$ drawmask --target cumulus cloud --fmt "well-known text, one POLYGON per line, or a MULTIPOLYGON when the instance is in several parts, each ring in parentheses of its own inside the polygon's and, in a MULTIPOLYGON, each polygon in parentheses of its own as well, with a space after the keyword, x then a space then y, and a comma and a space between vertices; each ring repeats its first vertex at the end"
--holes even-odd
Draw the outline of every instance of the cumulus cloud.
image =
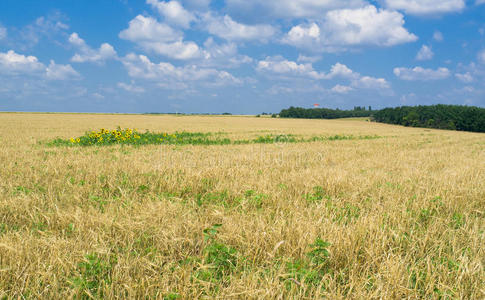
POLYGON ((323 58, 320 56, 308 56, 300 54, 299 55, 297 61, 300 62, 314 63, 321 60, 323 58))
POLYGON ((313 22, 309 24, 301 24, 293 27, 284 38, 283 42, 297 47, 309 49, 316 49, 320 51, 327 49, 361 45, 391 46, 416 41, 418 37, 404 29, 403 15, 397 12, 378 9, 375 6, 370 5, 357 9, 344 9, 331 11, 326 14, 322 23, 313 22))
POLYGON ((175 30, 167 24, 160 23, 155 19, 151 17, 147 17, 139 15, 129 22, 129 27, 126 29, 120 32, 119 37, 123 39, 135 42, 150 42, 154 41, 161 42, 169 42, 181 39, 183 37, 183 33, 175 30))
POLYGON ((314 70, 311 64, 299 64, 295 62, 287 60, 280 56, 273 57, 267 57, 265 60, 259 61, 256 69, 260 72, 268 72, 282 75, 301 76, 308 77, 314 79, 323 79, 326 75, 318 72, 314 70))
POLYGON ((468 72, 461 74, 459 73, 455 74, 455 77, 459 80, 465 83, 469 83, 473 81, 474 79, 470 72, 468 72))
POLYGON ((416 59, 422 61, 426 60, 430 60, 433 58, 434 54, 430 46, 423 45, 417 54, 416 59))
POLYGON ((185 60, 195 58, 200 56, 200 48, 196 43, 192 42, 178 41, 170 43, 161 43, 157 42, 151 43, 144 43, 145 48, 152 50, 156 53, 164 55, 168 57, 181 60, 185 60))
POLYGON ((72 33, 69 38, 69 42, 78 49, 79 53, 76 53, 71 59, 72 63, 73 62, 81 63, 88 62, 102 63, 109 59, 117 58, 117 53, 111 45, 107 43, 102 44, 98 50, 94 49, 87 45, 85 41, 76 33, 72 33))
POLYGON ((134 85, 133 83, 129 84, 121 82, 120 82, 116 85, 120 88, 126 91, 134 93, 144 93, 145 91, 145 89, 141 87, 134 85))
POLYGON ((79 73, 73 69, 71 65, 63 65, 57 64, 52 60, 51 60, 49 65, 46 69, 46 75, 47 79, 52 80, 62 80, 77 79, 81 77, 79 73))
POLYGON ((199 63, 200 65, 207 66, 223 66, 226 68, 233 68, 238 67, 243 64, 253 63, 253 59, 245 55, 239 54, 237 45, 233 42, 221 43, 223 44, 216 43, 212 37, 209 37, 204 44, 203 55, 203 59, 199 63))
POLYGON ((331 89, 332 92, 340 94, 346 94, 351 91, 354 90, 353 88, 349 86, 337 85, 331 89))
POLYGON ((264 24, 254 25, 248 25, 236 22, 229 15, 221 16, 215 16, 211 13, 208 13, 203 16, 203 21, 208 32, 219 37, 229 40, 239 41, 250 40, 266 41, 275 35, 277 31, 273 26, 264 24))
POLYGON ((356 73, 348 67, 345 65, 340 63, 336 63, 336 64, 332 66, 330 72, 324 77, 327 79, 340 78, 355 79, 360 77, 360 74, 356 73))
POLYGON ((390 88, 390 84, 383 78, 376 78, 368 76, 363 76, 353 81, 352 84, 355 87, 367 89, 388 89, 390 88))
POLYGON ((184 28, 189 28, 191 23, 196 19, 194 15, 190 12, 185 9, 178 1, 160 2, 157 0, 147 0, 146 2, 155 8, 164 18, 166 22, 184 28))
POLYGON ((170 83, 199 82, 211 82, 219 85, 240 84, 241 80, 236 78, 226 71, 222 71, 212 68, 201 68, 195 65, 187 65, 183 67, 178 67, 166 62, 155 63, 151 62, 149 58, 143 55, 136 55, 131 53, 122 59, 123 64, 127 70, 130 77, 154 81, 161 83, 158 85, 170 88, 170 83))
MULTIPOLYGON (((350 87, 357 89, 368 89, 386 91, 391 91, 390 89, 391 87, 387 80, 383 78, 377 78, 369 76, 364 76, 359 73, 352 70, 345 65, 340 63, 335 63, 337 64, 333 65, 329 73, 325 77, 325 79, 330 79, 341 78, 345 79, 350 80, 350 87)), ((346 93, 347 92, 352 90, 347 89, 346 93)), ((341 87, 340 90, 344 90, 341 87)))
POLYGON ((34 56, 27 56, 15 53, 12 49, 6 53, 0 53, 0 74, 13 75, 34 76, 37 78, 44 78, 50 80, 67 80, 80 78, 80 74, 69 65, 58 65, 51 59, 49 66, 46 67, 43 63, 39 62, 38 58, 34 56))
POLYGON ((14 75, 18 75, 23 74, 27 75, 41 72, 45 69, 45 65, 38 61, 37 57, 33 56, 23 56, 25 55, 15 53, 13 50, 11 50, 5 53, 0 53, 0 72, 5 74, 14 75))
POLYGON ((226 4, 228 9, 231 13, 247 15, 254 15, 256 14, 264 17, 285 18, 312 18, 319 17, 327 11, 332 10, 346 8, 355 8, 362 7, 366 2, 363 0, 284 0, 272 1, 250 0, 226 0, 226 4))
POLYGON ((448 78, 450 75, 450 71, 446 68, 439 68, 435 70, 422 68, 423 67, 407 68, 402 67, 400 68, 395 68, 394 73, 397 77, 403 80, 412 81, 421 81, 440 80, 448 78))
POLYGON ((413 15, 429 15, 449 13, 462 11, 465 7, 465 0, 384 0, 384 3, 387 8, 395 10, 400 10, 413 15))
POLYGON ((145 50, 157 53, 174 59, 185 60, 200 57, 201 54, 199 46, 193 42, 188 42, 183 40, 183 33, 174 29, 166 24, 160 23, 152 17, 146 17, 139 15, 129 22, 129 27, 126 29, 120 32, 119 37, 123 39, 131 41, 137 44, 145 50))
MULTIPOLYGON (((364 76, 352 70, 344 64, 338 63, 334 64, 328 73, 320 72, 316 71, 310 63, 304 64, 299 64, 295 62, 287 60, 280 56, 275 57, 267 57, 266 59, 259 62, 256 68, 257 71, 261 72, 281 75, 288 78, 295 77, 304 77, 316 80, 321 80, 344 79, 349 80, 352 89, 346 89, 345 92, 350 92, 353 88, 370 89, 389 89, 390 85, 384 78, 376 78, 368 76, 364 76)), ((339 89, 341 94, 343 91, 342 86, 338 86, 334 92, 335 92, 339 89)))
POLYGON ((7 36, 7 29, 4 27, 0 25, 0 40, 5 39, 7 36))

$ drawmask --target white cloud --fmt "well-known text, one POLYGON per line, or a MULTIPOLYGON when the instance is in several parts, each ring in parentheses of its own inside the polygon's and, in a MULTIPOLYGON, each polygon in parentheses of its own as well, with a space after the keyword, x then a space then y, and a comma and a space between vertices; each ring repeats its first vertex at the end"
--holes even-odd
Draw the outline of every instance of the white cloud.
POLYGON ((0 74, 15 75, 34 76, 37 78, 44 78, 50 80, 61 80, 76 79, 80 78, 80 74, 73 69, 71 65, 58 65, 52 59, 47 67, 44 64, 38 61, 37 57, 33 56, 27 56, 15 53, 12 49, 6 53, 0 53, 0 74))
POLYGON ((478 59, 481 63, 485 64, 485 49, 481 51, 478 54, 478 59))
POLYGON ((184 60, 196 58, 200 56, 200 49, 198 45, 191 41, 187 42, 183 41, 178 41, 171 43, 165 43, 155 42, 151 43, 147 42, 148 43, 143 43, 144 48, 154 51, 156 53, 161 54, 174 59, 184 60))
MULTIPOLYGON (((268 57, 265 60, 259 61, 256 71, 282 75, 287 78, 296 77, 304 77, 316 80, 346 79, 350 81, 351 87, 365 89, 390 89, 390 85, 384 78, 376 78, 368 76, 364 76, 352 70, 344 64, 337 63, 331 67, 330 72, 326 73, 315 71, 311 64, 299 64, 295 62, 287 60, 280 56, 268 57)), ((336 90, 339 88, 342 92, 342 88, 337 87, 336 90)))
POLYGON ((236 22, 229 15, 221 16, 214 16, 210 13, 208 13, 203 16, 203 21, 208 32, 219 37, 229 40, 241 41, 246 40, 253 40, 266 41, 275 35, 277 31, 273 26, 264 24, 254 25, 248 25, 236 22))
POLYGON ((433 39, 436 41, 440 42, 444 40, 443 34, 439 31, 435 31, 433 35, 433 39))
POLYGON ((476 5, 485 4, 485 0, 476 0, 476 4, 475 2, 476 5))
POLYGON ((280 56, 274 57, 268 57, 264 60, 260 61, 259 62, 256 69, 260 72, 269 72, 283 75, 300 76, 308 77, 314 79, 323 79, 326 75, 315 71, 311 64, 299 64, 295 62, 287 60, 280 56))
POLYGON ((73 69, 71 65, 61 65, 57 64, 52 60, 51 60, 49 65, 46 69, 46 75, 47 79, 52 80, 62 80, 77 79, 81 77, 79 73, 73 69))
POLYGON ((445 79, 450 76, 450 71, 446 68, 438 68, 437 70, 429 69, 425 69, 421 67, 409 68, 400 68, 394 68, 394 74, 398 77, 403 80, 414 81, 419 81, 440 80, 445 79))
POLYGON ((340 94, 346 94, 351 91, 354 90, 353 88, 349 86, 337 85, 331 89, 332 92, 340 94))
POLYGON ((91 62, 102 63, 109 59, 117 58, 117 53, 111 45, 107 43, 103 43, 100 48, 96 50, 87 45, 83 39, 79 37, 78 33, 72 33, 69 38, 69 42, 78 49, 79 53, 76 53, 71 59, 72 62, 84 63, 85 62, 91 62))
POLYGON ((323 58, 320 56, 307 56, 300 54, 299 55, 297 59, 298 62, 301 62, 314 63, 321 60, 323 58))
POLYGON ((191 22, 195 21, 195 16, 184 8, 178 1, 160 2, 157 0, 147 0, 146 2, 151 5, 158 10, 158 11, 164 18, 167 23, 173 24, 179 26, 183 28, 189 28, 191 22))
POLYGON ((129 22, 129 27, 121 32, 120 31, 119 37, 136 43, 144 49, 150 51, 176 59, 184 60, 196 58, 201 55, 199 46, 195 43, 190 41, 188 42, 183 40, 183 33, 175 30, 166 24, 157 22, 154 18, 139 15, 129 22))
POLYGON ((228 10, 232 13, 239 13, 247 15, 252 15, 256 14, 267 18, 268 16, 278 18, 312 18, 319 17, 327 11, 344 8, 355 8, 362 7, 366 2, 362 0, 284 0, 272 1, 268 0, 264 1, 258 0, 226 0, 228 10))
POLYGON ((215 85, 240 84, 242 81, 236 78, 226 71, 221 71, 211 68, 201 68, 195 65, 189 65, 182 67, 178 67, 166 62, 161 62, 157 64, 150 61, 147 56, 141 55, 129 54, 121 60, 127 70, 130 77, 144 79, 154 81, 159 83, 159 86, 170 88, 172 83, 184 83, 188 81, 193 82, 202 82, 211 83, 215 85))
POLYGON ((326 79, 340 78, 355 79, 360 77, 360 74, 356 73, 349 68, 345 65, 340 63, 336 63, 336 64, 332 66, 330 71, 328 75, 326 75, 326 79))
POLYGON ((105 99, 105 96, 99 93, 93 93, 92 96, 97 99, 101 99, 99 100, 105 99))
POLYGON ((120 82, 116 85, 120 88, 126 91, 134 93, 144 93, 145 91, 145 89, 141 87, 137 86, 132 83, 130 84, 120 82))
POLYGON ((0 25, 0 40, 5 39, 7 36, 7 29, 4 27, 0 25))
POLYGON ((474 79, 470 72, 468 72, 461 74, 459 73, 455 74, 456 78, 465 83, 469 83, 473 81, 474 79))
POLYGON ((416 59, 422 61, 426 60, 430 60, 433 58, 434 54, 430 46, 423 45, 417 54, 416 59))
POLYGON ((392 46, 417 40, 416 36, 403 27, 404 23, 403 15, 397 12, 378 9, 375 6, 370 5, 359 9, 348 9, 336 10, 328 12, 320 25, 315 22, 308 24, 297 25, 291 29, 283 40, 283 42, 301 48, 325 50, 332 50, 332 48, 340 48, 348 46, 366 45, 387 46, 392 46))
POLYGON ((120 32, 119 36, 120 38, 134 42, 151 42, 155 41, 160 42, 172 42, 180 39, 183 37, 183 33, 175 30, 167 24, 160 23, 152 17, 147 17, 139 15, 129 22, 129 27, 126 29, 120 32))
POLYGON ((0 73, 15 75, 23 74, 27 75, 32 74, 37 74, 45 69, 45 65, 38 61, 37 57, 33 56, 26 56, 15 53, 12 49, 6 53, 0 53, 0 73))
POLYGON ((321 37, 321 31, 319 26, 315 22, 310 24, 303 24, 292 27, 283 40, 283 42, 300 48, 318 49, 321 43, 320 39, 321 37))
POLYGON ((226 68, 233 68, 238 67, 242 64, 252 63, 253 59, 245 55, 238 54, 238 50, 237 46, 234 42, 230 42, 221 44, 216 43, 212 37, 211 37, 206 40, 204 44, 203 57, 199 64, 205 66, 223 66, 226 68))
POLYGON ((419 15, 441 14, 446 13, 459 12, 465 8, 465 0, 384 0, 386 7, 391 9, 404 11, 408 14, 419 15))
POLYGON ((62 22, 66 17, 59 13, 55 13, 45 16, 39 17, 32 23, 19 30, 15 35, 15 38, 20 38, 23 49, 35 46, 43 37, 51 38, 56 35, 64 32, 69 29, 68 25, 62 22))
POLYGON ((376 90, 385 89, 390 89, 390 84, 383 78, 376 78, 368 76, 363 76, 358 79, 353 81, 352 84, 355 87, 367 89, 378 89, 376 90))

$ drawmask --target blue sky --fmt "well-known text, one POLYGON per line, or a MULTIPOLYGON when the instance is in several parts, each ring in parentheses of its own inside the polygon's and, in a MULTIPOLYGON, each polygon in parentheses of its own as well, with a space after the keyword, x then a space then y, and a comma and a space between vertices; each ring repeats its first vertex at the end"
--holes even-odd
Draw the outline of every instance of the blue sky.
POLYGON ((315 102, 324 107, 347 109, 356 106, 381 107, 438 103, 485 106, 485 0, 174 0, 85 0, 81 1, 35 0, 1 0, 0 5, 0 111, 120 112, 249 113, 277 112, 290 106, 311 107, 315 102))

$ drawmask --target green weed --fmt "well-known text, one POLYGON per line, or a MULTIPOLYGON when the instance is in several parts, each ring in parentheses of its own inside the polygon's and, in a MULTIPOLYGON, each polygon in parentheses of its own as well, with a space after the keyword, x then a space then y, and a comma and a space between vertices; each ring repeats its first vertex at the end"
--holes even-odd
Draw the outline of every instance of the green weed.
POLYGON ((238 262, 238 253, 236 249, 225 245, 217 240, 216 237, 218 230, 222 225, 220 224, 216 224, 211 227, 206 229, 203 231, 204 239, 207 244, 204 250, 204 261, 205 266, 200 268, 196 272, 194 276, 198 279, 204 281, 219 284, 227 284, 229 281, 229 276, 236 270, 238 262))
POLYGON ((329 263, 329 259, 330 253, 328 248, 331 244, 319 238, 317 238, 314 243, 310 245, 311 249, 306 255, 307 258, 288 262, 286 267, 290 275, 286 280, 286 284, 287 288, 291 288, 291 284, 297 284, 301 285, 305 284, 315 286, 317 287, 322 285, 323 277, 330 272, 329 263))
POLYGON ((305 195, 305 199, 306 199, 308 203, 312 204, 313 203, 320 203, 323 199, 327 199, 330 200, 330 198, 327 194, 323 187, 319 186, 315 186, 312 192, 305 195))
POLYGON ((84 260, 78 264, 77 269, 78 275, 71 280, 73 287, 82 292, 82 298, 86 299, 93 298, 103 298, 102 286, 111 284, 112 280, 111 272, 113 267, 117 262, 115 257, 111 256, 107 258, 100 257, 97 253, 86 255, 84 260))

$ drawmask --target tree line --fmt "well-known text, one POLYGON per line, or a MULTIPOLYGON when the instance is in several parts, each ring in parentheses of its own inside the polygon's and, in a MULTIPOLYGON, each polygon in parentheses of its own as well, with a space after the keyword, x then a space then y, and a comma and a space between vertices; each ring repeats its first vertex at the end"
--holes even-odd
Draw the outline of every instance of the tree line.
POLYGON ((291 107, 283 110, 279 113, 280 118, 295 118, 318 119, 336 119, 340 118, 363 117, 370 117, 373 111, 370 106, 368 111, 365 107, 356 107, 352 110, 345 110, 322 108, 318 108, 308 109, 297 107, 291 107))
POLYGON ((408 106, 393 108, 385 108, 374 113, 373 119, 378 122, 408 126, 454 130, 478 132, 485 132, 485 108, 469 106, 445 105, 422 106, 416 106, 412 107, 408 106))
POLYGON ((374 121, 384 123, 407 126, 453 130, 479 132, 485 132, 485 108, 469 106, 449 105, 438 104, 440 105, 422 106, 407 106, 392 108, 387 108, 380 110, 365 109, 365 107, 356 107, 352 110, 345 110, 321 108, 309 109, 294 107, 282 110, 279 115, 282 118, 333 119, 355 117, 370 117, 374 121))

